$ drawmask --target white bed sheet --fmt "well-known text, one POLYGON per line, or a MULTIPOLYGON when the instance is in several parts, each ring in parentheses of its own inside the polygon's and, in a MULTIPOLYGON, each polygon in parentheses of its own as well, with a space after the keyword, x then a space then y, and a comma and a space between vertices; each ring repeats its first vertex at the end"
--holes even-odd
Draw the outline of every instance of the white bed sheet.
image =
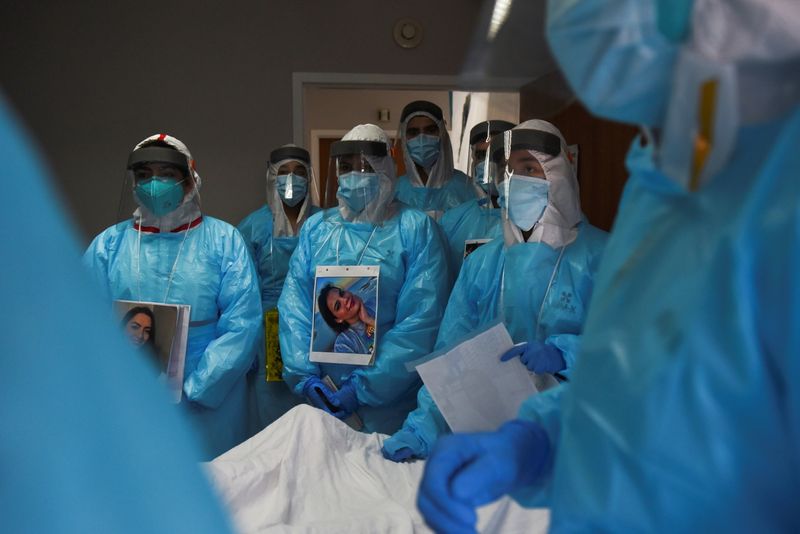
MULTIPOLYGON (((425 462, 395 463, 384 459, 380 451, 385 435, 359 433, 322 411, 306 405, 296 407, 252 438, 205 465, 214 484, 228 508, 237 529, 242 533, 430 533, 416 507, 416 495, 425 462)), ((480 532, 525 533, 547 532, 549 512, 543 509, 523 509, 508 497, 479 510, 479 528, 480 532)))

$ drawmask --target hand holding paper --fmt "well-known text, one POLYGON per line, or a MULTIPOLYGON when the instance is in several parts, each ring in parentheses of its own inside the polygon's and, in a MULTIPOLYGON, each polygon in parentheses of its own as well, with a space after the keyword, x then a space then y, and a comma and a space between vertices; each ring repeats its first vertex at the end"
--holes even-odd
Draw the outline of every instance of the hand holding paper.
POLYGON ((518 356, 523 364, 532 372, 538 374, 553 374, 563 370, 567 367, 561 352, 557 347, 537 341, 519 343, 515 345, 501 356, 500 360, 504 362, 518 356))

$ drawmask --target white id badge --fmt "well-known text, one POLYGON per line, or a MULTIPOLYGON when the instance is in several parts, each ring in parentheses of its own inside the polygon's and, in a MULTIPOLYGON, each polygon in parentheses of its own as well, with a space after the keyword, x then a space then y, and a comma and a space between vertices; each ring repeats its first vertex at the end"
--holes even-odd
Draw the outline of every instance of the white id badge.
POLYGON ((379 266, 317 266, 315 275, 314 298, 310 354, 310 361, 320 363, 334 363, 354 365, 373 365, 377 345, 379 266))
POLYGON ((136 351, 153 360, 159 372, 159 380, 164 382, 169 389, 173 402, 179 403, 182 396, 185 360, 187 347, 190 312, 191 306, 135 301, 117 300, 113 303, 121 319, 120 327, 129 341, 136 351))

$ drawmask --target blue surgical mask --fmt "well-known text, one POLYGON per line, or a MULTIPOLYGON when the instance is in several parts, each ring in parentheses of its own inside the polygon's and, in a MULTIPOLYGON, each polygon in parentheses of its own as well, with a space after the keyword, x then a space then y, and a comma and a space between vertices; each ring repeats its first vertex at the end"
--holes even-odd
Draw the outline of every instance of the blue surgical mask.
POLYGON ((500 183, 500 207, 508 209, 508 216, 514 224, 524 231, 530 231, 543 214, 548 204, 550 182, 544 179, 515 175, 511 175, 509 186, 509 199, 505 199, 505 182, 500 183))
POLYGON ((172 178, 154 176, 138 183, 135 187, 134 192, 136 197, 142 206, 156 216, 161 217, 175 210, 182 202, 184 195, 182 184, 183 180, 179 181, 172 178))
POLYGON ((360 213, 371 202, 378 197, 380 190, 380 184, 379 175, 375 173, 350 172, 339 176, 337 198, 354 213, 360 213))
POLYGON ((307 178, 292 173, 285 175, 278 175, 276 179, 277 189, 282 201, 288 206, 293 207, 303 201, 307 193, 308 187, 308 182, 307 178))
POLYGON ((407 141, 407 149, 412 160, 427 170, 430 170, 439 157, 440 151, 440 141, 439 137, 425 134, 421 134, 407 141))
POLYGON ((674 40, 686 29, 678 26, 687 24, 692 2, 669 0, 586 0, 575 2, 555 2, 551 0, 547 10, 546 33, 551 49, 577 96, 596 115, 617 121, 654 126, 662 126, 673 74, 673 67, 679 46, 674 40), (682 10, 671 20, 659 21, 659 13, 668 10, 682 10), (669 6, 661 10, 662 4, 669 6))

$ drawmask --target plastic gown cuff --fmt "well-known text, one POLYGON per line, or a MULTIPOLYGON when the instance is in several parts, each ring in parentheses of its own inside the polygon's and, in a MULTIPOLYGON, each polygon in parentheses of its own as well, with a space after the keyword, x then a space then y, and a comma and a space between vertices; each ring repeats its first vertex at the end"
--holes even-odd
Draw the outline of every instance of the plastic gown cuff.
POLYGON ((382 453, 385 458, 392 461, 400 462, 414 458, 426 458, 428 454, 428 449, 425 443, 413 432, 405 429, 401 429, 383 442, 382 453))

